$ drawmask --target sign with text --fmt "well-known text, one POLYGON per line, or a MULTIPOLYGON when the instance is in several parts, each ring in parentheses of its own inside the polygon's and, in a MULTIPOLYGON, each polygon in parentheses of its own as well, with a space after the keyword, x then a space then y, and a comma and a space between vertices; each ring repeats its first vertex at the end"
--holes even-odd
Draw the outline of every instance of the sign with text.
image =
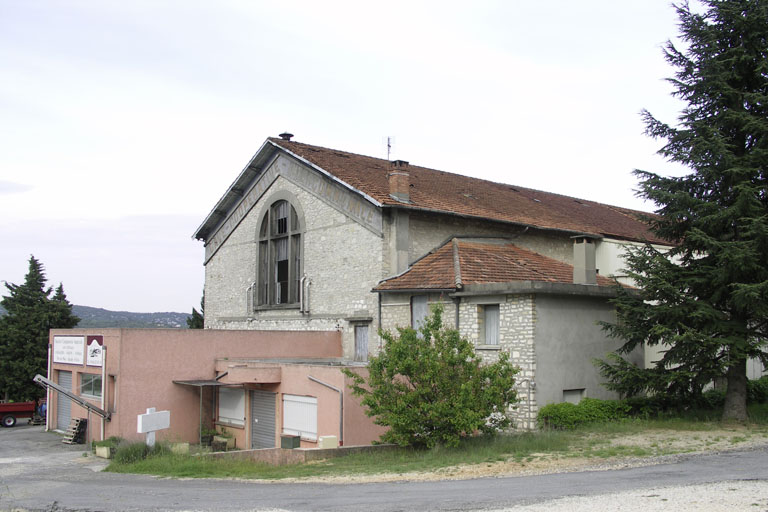
POLYGON ((84 336, 54 336, 53 351, 53 362, 58 363, 82 365, 85 357, 85 340, 84 336))
POLYGON ((103 335, 87 335, 87 349, 86 364, 89 366, 94 366, 101 367, 103 363, 103 335))

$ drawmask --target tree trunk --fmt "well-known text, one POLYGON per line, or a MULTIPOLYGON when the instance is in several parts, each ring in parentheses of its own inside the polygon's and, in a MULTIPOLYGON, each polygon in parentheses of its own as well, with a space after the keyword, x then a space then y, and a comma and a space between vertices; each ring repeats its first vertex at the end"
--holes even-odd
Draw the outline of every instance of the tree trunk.
POLYGON ((746 357, 741 357, 731 363, 726 373, 727 384, 725 400, 722 419, 725 421, 733 421, 746 422, 748 418, 747 413, 747 394, 746 357))

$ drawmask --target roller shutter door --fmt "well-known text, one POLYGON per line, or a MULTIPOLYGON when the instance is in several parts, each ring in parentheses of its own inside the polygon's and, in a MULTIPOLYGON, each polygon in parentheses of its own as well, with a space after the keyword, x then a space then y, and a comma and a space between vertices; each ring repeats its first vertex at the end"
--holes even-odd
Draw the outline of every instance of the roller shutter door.
MULTIPOLYGON (((65 396, 57 392, 56 391, 57 401, 57 429, 60 430, 66 431, 69 426, 71 419, 71 400, 65 396)), ((72 391, 72 372, 66 371, 58 371, 58 384, 67 390, 72 391)))
POLYGON ((253 390, 251 393, 251 449, 266 448, 275 448, 275 423, 276 393, 259 390, 253 390))

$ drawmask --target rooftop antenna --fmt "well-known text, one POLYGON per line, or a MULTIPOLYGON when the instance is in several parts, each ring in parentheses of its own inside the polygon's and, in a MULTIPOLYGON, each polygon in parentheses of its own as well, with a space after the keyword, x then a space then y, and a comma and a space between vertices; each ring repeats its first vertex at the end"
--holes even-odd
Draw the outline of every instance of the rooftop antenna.
POLYGON ((387 160, 391 162, 391 156, 392 144, 394 141, 394 137, 390 136, 387 136, 386 140, 387 146, 387 160))

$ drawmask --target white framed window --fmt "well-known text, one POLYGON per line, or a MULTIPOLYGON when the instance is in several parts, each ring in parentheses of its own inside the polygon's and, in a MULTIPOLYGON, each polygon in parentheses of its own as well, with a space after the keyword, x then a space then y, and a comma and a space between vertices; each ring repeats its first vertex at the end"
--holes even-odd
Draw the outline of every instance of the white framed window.
POLYGON ((417 330, 423 326, 425 320, 429 314, 428 299, 427 295, 420 295, 411 297, 411 324, 412 328, 417 330))
POLYGON ((226 423, 237 426, 244 426, 245 422, 245 393, 243 389, 237 388, 231 388, 221 387, 219 390, 218 413, 218 421, 222 423, 226 423))
POLYGON ((499 345, 499 329, 500 313, 499 304, 494 305, 487 305, 483 306, 484 318, 484 344, 489 345, 499 345))
POLYGON ((100 374, 86 374, 84 373, 79 375, 81 380, 80 389, 80 394, 85 396, 94 397, 102 397, 102 378, 100 374))
POLYGON ((282 433, 289 435, 297 435, 304 439, 315 441, 317 438, 317 397, 283 394, 283 424, 282 433))

